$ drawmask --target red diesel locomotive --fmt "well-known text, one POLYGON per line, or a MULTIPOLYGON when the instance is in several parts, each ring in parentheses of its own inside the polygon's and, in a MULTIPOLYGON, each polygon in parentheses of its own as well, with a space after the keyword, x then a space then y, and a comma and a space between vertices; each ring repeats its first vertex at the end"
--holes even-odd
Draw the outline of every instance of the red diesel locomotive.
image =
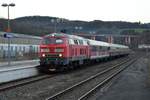
POLYGON ((39 58, 40 56, 40 63, 42 70, 49 71, 63 70, 66 69, 71 68, 75 66, 87 63, 94 60, 97 61, 100 59, 104 59, 115 56, 127 55, 129 52, 129 50, 127 46, 119 45, 115 44, 111 44, 104 42, 87 39, 85 39, 85 38, 73 35, 69 35, 62 33, 54 33, 44 36, 41 42, 40 49, 39 58), (116 55, 111 55, 114 53, 116 55))
POLYGON ((64 33, 57 34, 59 33, 55 33, 51 34, 44 36, 40 46, 40 64, 46 66, 44 67, 48 67, 51 71, 58 69, 62 69, 68 66, 65 65, 76 64, 82 64, 88 60, 89 58, 89 50, 88 41, 86 40, 84 40, 84 38, 72 35, 62 34, 64 33))

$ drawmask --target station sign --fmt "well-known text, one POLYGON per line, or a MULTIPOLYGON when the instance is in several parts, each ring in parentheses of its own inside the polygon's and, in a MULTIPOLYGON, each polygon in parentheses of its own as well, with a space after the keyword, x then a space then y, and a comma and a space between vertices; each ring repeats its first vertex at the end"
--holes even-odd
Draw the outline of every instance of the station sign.
POLYGON ((5 33, 4 36, 4 38, 13 38, 14 37, 13 34, 9 33, 5 33))

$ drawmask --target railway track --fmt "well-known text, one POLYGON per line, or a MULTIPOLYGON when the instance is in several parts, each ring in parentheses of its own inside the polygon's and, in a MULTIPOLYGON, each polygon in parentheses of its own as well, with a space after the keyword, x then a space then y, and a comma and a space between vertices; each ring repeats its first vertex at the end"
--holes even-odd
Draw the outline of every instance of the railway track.
MULTIPOLYGON (((57 76, 53 74, 51 75, 41 75, 33 77, 23 79, 10 82, 2 84, 0 84, 0 91, 2 91, 10 89, 21 86, 35 82, 50 78, 55 77, 53 76, 57 76)), ((117 62, 122 62, 124 60, 129 59, 129 57, 125 58, 118 59, 119 61, 117 62)), ((104 66, 103 67, 109 66, 107 65, 112 62, 114 61, 112 61, 104 64, 107 64, 104 66)))
POLYGON ((117 75, 122 71, 133 63, 137 58, 133 60, 130 59, 120 63, 116 65, 102 71, 88 78, 73 85, 53 95, 47 98, 46 100, 86 100, 89 96, 90 95, 98 88, 104 85, 105 84, 117 75))
POLYGON ((79 98, 77 99, 80 100, 88 100, 86 99, 90 97, 88 96, 92 96, 90 95, 99 88, 106 84, 107 83, 117 75, 129 66, 135 62, 133 61, 137 61, 136 60, 132 60, 131 62, 123 67, 121 67, 114 72, 114 73, 107 77, 101 82, 89 91, 87 92, 79 98))
MULTIPOLYGON (((32 78, 27 78, 19 80, 12 81, 7 83, 0 84, 0 91, 4 91, 5 90, 10 89, 21 86, 32 83, 38 81, 49 78, 53 77, 55 75, 38 75, 40 76, 30 77, 32 78)), ((121 60, 126 58, 120 58, 122 59, 118 59, 121 60)))
POLYGON ((21 86, 32 83, 38 81, 42 80, 53 77, 52 75, 41 75, 37 76, 29 78, 18 80, 7 83, 4 83, 0 85, 0 91, 2 91, 13 88, 21 86))

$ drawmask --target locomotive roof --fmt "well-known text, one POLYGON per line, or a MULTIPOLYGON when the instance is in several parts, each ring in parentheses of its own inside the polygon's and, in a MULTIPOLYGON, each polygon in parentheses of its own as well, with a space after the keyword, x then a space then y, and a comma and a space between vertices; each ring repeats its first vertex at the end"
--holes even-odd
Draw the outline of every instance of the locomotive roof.
POLYGON ((43 37, 67 37, 67 34, 61 33, 52 33, 50 34, 49 34, 43 37))
POLYGON ((79 36, 66 34, 62 33, 52 33, 45 36, 46 37, 64 37, 69 38, 82 39, 86 39, 84 38, 79 36))

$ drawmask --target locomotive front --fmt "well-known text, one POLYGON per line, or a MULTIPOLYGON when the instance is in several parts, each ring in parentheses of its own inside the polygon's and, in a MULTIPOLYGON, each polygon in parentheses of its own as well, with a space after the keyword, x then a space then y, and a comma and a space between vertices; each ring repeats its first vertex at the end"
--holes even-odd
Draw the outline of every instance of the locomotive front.
POLYGON ((39 53, 40 59, 40 65, 45 66, 43 67, 47 70, 48 67, 48 70, 52 71, 56 71, 55 70, 60 68, 61 66, 59 65, 67 65, 69 63, 68 56, 69 56, 67 52, 68 50, 68 42, 67 38, 65 34, 61 34, 53 33, 54 34, 50 34, 46 36, 44 36, 41 42, 40 49, 40 55, 39 53))

